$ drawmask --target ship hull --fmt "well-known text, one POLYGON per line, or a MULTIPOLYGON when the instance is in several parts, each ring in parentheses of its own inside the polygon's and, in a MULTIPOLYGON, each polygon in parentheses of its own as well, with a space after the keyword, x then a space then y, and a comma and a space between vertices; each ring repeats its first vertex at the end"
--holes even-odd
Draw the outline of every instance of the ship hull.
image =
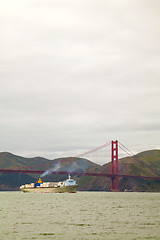
POLYGON ((46 187, 41 188, 43 187, 29 188, 22 188, 21 191, 25 193, 64 193, 66 192, 71 193, 75 193, 77 190, 77 186, 65 186, 61 187, 48 187, 44 188, 46 187))

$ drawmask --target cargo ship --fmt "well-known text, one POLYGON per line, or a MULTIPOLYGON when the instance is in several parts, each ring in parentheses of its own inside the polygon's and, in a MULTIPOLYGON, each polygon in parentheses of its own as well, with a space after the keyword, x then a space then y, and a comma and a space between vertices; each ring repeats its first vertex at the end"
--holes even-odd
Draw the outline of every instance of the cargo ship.
POLYGON ((74 182, 74 178, 73 180, 69 174, 69 178, 67 180, 60 182, 43 182, 40 177, 39 180, 35 183, 26 184, 21 186, 20 185, 20 190, 25 193, 63 193, 67 192, 71 193, 75 193, 77 190, 78 185, 77 184, 75 180, 74 182))

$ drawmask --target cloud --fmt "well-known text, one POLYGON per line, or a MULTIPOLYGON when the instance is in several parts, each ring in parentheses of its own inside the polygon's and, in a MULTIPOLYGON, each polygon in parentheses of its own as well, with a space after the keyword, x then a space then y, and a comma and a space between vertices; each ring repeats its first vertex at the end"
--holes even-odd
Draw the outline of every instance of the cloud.
POLYGON ((50 1, 22 1, 18 0, 14 1, 7 0, 1 4, 0 13, 2 36, 0 40, 0 62, 1 66, 0 73, 0 111, 1 149, 28 156, 35 155, 41 155, 52 158, 62 155, 69 156, 102 144, 116 138, 131 146, 137 151, 147 148, 152 148, 156 145, 160 134, 159 129, 160 112, 158 105, 160 101, 160 90, 159 73, 160 57, 159 34, 159 1, 137 1, 132 2, 124 1, 77 1, 70 0, 50 1))

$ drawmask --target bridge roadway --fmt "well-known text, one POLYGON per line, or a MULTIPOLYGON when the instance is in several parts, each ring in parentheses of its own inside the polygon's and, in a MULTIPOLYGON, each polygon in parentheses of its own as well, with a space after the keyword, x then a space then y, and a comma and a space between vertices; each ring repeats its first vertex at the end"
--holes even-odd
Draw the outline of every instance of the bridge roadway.
MULTIPOLYGON (((130 178, 152 180, 156 180, 160 181, 160 177, 141 176, 125 175, 119 174, 115 175, 117 174, 98 173, 84 172, 74 172, 58 171, 52 171, 52 174, 69 174, 83 176, 90 176, 105 177, 112 178, 110 179, 117 177, 115 176, 122 178, 130 178)), ((14 173, 31 174, 40 174, 44 173, 44 171, 38 170, 32 170, 14 169, 0 169, 0 173, 14 173)))

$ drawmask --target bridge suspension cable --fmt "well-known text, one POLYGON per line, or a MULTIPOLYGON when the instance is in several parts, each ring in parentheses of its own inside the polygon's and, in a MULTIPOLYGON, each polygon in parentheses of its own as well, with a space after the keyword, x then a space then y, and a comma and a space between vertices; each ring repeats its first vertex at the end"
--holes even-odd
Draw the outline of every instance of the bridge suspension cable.
POLYGON ((119 144, 119 148, 126 153, 131 156, 132 156, 136 155, 126 147, 120 142, 118 142, 119 144))
MULTIPOLYGON (((105 148, 106 147, 111 145, 111 141, 109 142, 104 144, 92 149, 88 151, 77 155, 73 157, 68 157, 67 160, 72 159, 74 159, 86 156, 93 153, 98 152, 100 150, 105 148)), ((20 169, 23 168, 21 169, 33 168, 37 167, 46 166, 52 165, 58 162, 62 162, 61 163, 66 161, 66 157, 65 159, 60 159, 60 158, 56 160, 51 160, 51 163, 42 164, 38 165, 30 166, 23 167, 19 167, 20 169)))
POLYGON ((80 157, 85 156, 91 153, 93 153, 102 149, 110 145, 111 143, 112 142, 107 142, 109 143, 104 144, 89 151, 83 153, 75 156, 76 157, 80 157))

